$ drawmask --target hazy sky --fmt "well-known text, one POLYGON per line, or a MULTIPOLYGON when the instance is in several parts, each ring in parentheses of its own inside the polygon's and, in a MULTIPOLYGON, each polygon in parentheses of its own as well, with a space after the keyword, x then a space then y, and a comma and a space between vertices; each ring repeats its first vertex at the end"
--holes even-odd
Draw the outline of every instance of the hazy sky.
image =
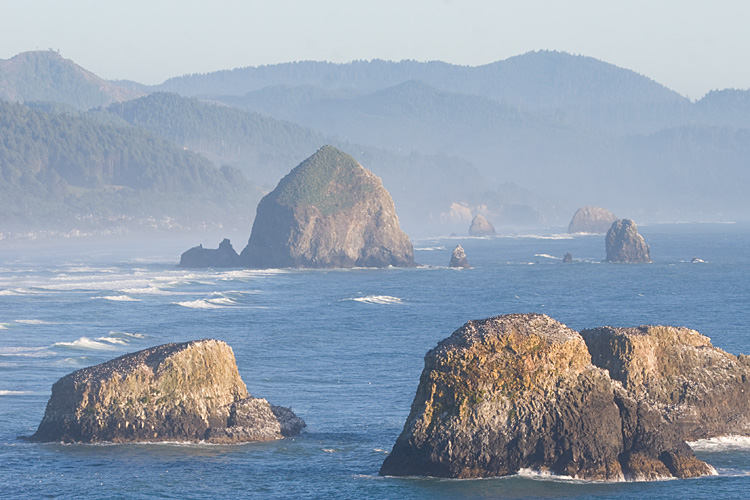
POLYGON ((695 100, 714 88, 750 88, 750 3, 746 0, 393 0, 247 0, 123 0, 2 0, 0 7, 0 58, 7 59, 22 51, 51 48, 106 79, 129 79, 148 84, 160 83, 171 76, 299 60, 323 60, 339 62, 371 58, 392 59, 441 60, 457 64, 480 65, 535 50, 548 49, 590 56, 639 72, 695 100))

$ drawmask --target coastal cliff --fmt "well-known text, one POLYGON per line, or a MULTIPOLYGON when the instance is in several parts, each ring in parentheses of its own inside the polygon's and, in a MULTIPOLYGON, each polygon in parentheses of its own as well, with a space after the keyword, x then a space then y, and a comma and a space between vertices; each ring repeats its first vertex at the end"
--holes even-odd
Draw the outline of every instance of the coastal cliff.
POLYGON ((207 339, 191 342, 167 344, 125 355, 101 364, 76 371, 55 382, 43 419, 35 433, 28 440, 44 442, 83 442, 200 441, 223 443, 271 440, 298 433, 306 425, 288 409, 271 405, 264 399, 251 397, 239 375, 232 348, 222 341, 207 339))
POLYGON ((649 325, 631 328, 602 327, 581 331, 594 364, 609 371, 611 377, 620 382, 633 398, 646 401, 659 410, 663 417, 687 440, 693 440, 728 435, 750 435, 750 357, 743 355, 735 356, 713 346, 709 338, 694 330, 678 327, 649 325))
POLYGON ((380 475, 420 475, 461 478, 504 476, 527 468, 592 480, 644 480, 668 477, 693 477, 713 473, 713 468, 696 458, 688 446, 653 408, 630 397, 620 384, 609 377, 606 371, 594 366, 583 339, 579 334, 547 316, 538 314, 513 314, 467 323, 427 353, 417 392, 403 430, 381 468, 380 475))

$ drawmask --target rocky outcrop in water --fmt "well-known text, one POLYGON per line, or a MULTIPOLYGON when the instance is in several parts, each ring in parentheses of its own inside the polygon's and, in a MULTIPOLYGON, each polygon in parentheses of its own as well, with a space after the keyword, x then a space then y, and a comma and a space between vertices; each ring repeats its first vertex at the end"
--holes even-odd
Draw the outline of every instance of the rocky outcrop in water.
POLYGON ((414 267, 413 249, 408 237, 400 228, 393 201, 379 178, 364 168, 351 156, 331 146, 324 146, 283 178, 274 190, 261 200, 248 244, 239 257, 241 265, 252 268, 274 268, 295 267, 316 268, 339 267, 414 267))
POLYGON ((65 376, 55 383, 43 418, 35 434, 28 440, 44 442, 82 442, 205 441, 215 443, 231 443, 253 441, 266 441, 296 434, 306 425, 289 409, 270 405, 266 400, 251 397, 239 375, 232 349, 224 342, 209 339, 182 343, 167 344, 125 355, 102 364, 82 369, 65 376))
POLYGON ((470 268, 466 254, 464 250, 460 244, 453 250, 449 266, 449 267, 454 268, 470 268))
POLYGON ((593 366, 583 338, 579 334, 545 315, 535 314, 516 314, 469 322, 427 353, 418 389, 403 431, 382 466, 380 475, 420 475, 461 478, 503 476, 529 468, 591 480, 654 479, 662 477, 693 477, 712 473, 711 467, 696 458, 688 446, 653 408, 634 399, 602 369, 593 366))
POLYGON ((612 224, 605 237, 606 258, 605 262, 626 263, 651 263, 650 253, 650 249, 643 238, 638 232, 637 227, 634 221, 630 219, 619 219, 612 224))
POLYGON ((571 220, 568 227, 568 233, 606 233, 618 218, 613 214, 607 210, 599 207, 587 206, 578 209, 571 220))
POLYGON ((496 233, 495 227, 483 216, 481 214, 477 214, 473 219, 469 228, 469 235, 477 237, 490 236, 495 235, 496 233))
POLYGON ((646 401, 659 410, 665 419, 688 441, 731 434, 750 435, 750 357, 743 355, 735 356, 713 346, 709 338, 689 328, 665 326, 641 326, 632 328, 603 327, 581 331, 595 365, 608 370, 611 377, 620 382, 633 398, 646 401))
POLYGON ((562 260, 563 263, 571 263, 573 262, 573 258, 572 253, 568 252, 564 255, 564 256, 562 260))
POLYGON ((218 249, 209 249, 203 248, 201 244, 186 251, 182 254, 178 267, 187 268, 220 267, 239 267, 239 256, 232 246, 229 239, 224 239, 220 244, 218 249))

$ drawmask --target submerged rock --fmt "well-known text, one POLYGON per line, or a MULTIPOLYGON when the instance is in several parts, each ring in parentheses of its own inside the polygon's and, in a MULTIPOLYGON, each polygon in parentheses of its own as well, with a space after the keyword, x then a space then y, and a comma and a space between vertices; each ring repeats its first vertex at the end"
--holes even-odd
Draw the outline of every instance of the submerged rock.
POLYGON ((408 237, 400 228, 393 201, 379 178, 361 166, 354 158, 332 146, 324 146, 312 156, 304 161, 281 180, 275 189, 260 201, 248 244, 239 256, 241 265, 252 268, 273 268, 296 267, 315 268, 338 267, 414 267, 413 249, 408 237))
POLYGON ((218 249, 204 249, 201 244, 186 251, 182 254, 178 267, 187 268, 216 267, 237 267, 240 265, 239 260, 239 256, 232 246, 230 240, 225 238, 220 244, 218 249))
POLYGON ((167 344, 125 355, 107 362, 71 373, 55 383, 43 418, 35 434, 26 439, 43 442, 81 442, 204 441, 216 443, 228 443, 271 440, 298 433, 306 424, 288 409, 271 405, 264 399, 251 397, 239 375, 232 349, 224 342, 208 339, 181 343, 167 344))
POLYGON ((626 263, 651 263, 650 253, 650 249, 641 235, 637 232, 637 227, 634 221, 630 219, 619 219, 612 224, 605 237, 606 258, 605 262, 626 263))
POLYGON ((572 263, 573 261, 572 253, 568 252, 564 255, 562 262, 565 263, 572 263))
POLYGON ((454 268, 469 268, 471 267, 468 262, 467 257, 464 250, 460 244, 453 250, 449 266, 449 267, 454 268))
POLYGON ((659 410, 664 418, 688 441, 731 434, 750 435, 750 357, 743 355, 735 356, 713 346, 708 337, 688 328, 665 326, 642 326, 633 328, 603 327, 581 331, 595 365, 608 370, 611 377, 621 383, 631 396, 638 400, 644 400, 659 410))
POLYGON ((603 208, 590 206, 586 206, 578 209, 571 220, 568 227, 568 233, 606 233, 618 218, 614 214, 603 208))
POLYGON ((461 478, 501 476, 517 473, 523 467, 590 480, 653 479, 664 477, 693 477, 712 473, 712 468, 696 458, 689 447, 655 410, 631 397, 601 369, 593 366, 582 336, 543 314, 514 314, 467 323, 427 353, 418 389, 402 433, 381 468, 380 475, 420 475, 461 478))
POLYGON ((495 228, 485 217, 478 213, 473 219, 469 228, 469 235, 472 236, 482 237, 483 236, 491 236, 496 234, 495 228))

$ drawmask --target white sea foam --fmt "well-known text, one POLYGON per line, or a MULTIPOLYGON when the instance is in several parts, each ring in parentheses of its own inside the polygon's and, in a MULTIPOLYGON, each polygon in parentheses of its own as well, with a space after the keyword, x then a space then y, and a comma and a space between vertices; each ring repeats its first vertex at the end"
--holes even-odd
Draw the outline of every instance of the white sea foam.
POLYGON ((693 450, 705 452, 718 452, 736 450, 750 450, 750 437, 748 436, 729 435, 714 438, 697 440, 698 441, 688 442, 688 443, 693 450))
POLYGON ((0 396, 12 396, 29 394, 32 392, 28 391, 22 391, 4 390, 0 390, 0 396))
POLYGON ((544 258, 557 260, 561 260, 561 258, 560 257, 556 257, 548 254, 535 254, 535 257, 540 257, 544 258))
POLYGON ((569 234, 550 234, 546 235, 526 234, 517 234, 513 235, 498 235, 503 238, 520 239, 529 239, 552 240, 565 240, 574 239, 574 236, 569 234))
POLYGON ((50 354, 47 347, 0 347, 0 356, 32 357, 34 358, 43 357, 49 356, 50 354))
POLYGON ((112 350, 115 348, 111 344, 102 342, 85 337, 81 337, 73 342, 58 342, 52 345, 55 347, 59 347, 79 349, 90 350, 112 350))
POLYGON ((99 337, 95 340, 99 341, 104 342, 111 344, 124 345, 128 345, 129 341, 121 338, 115 337, 99 337))
POLYGON ((53 324, 53 323, 42 320, 34 319, 18 319, 20 320, 15 320, 15 323, 31 325, 46 325, 53 324))
POLYGON ((181 302, 174 302, 173 304, 188 308, 197 309, 220 309, 226 306, 218 305, 213 303, 208 300, 202 299, 198 300, 181 302))
POLYGON ((112 301, 119 302, 127 302, 140 301, 140 299, 133 298, 127 295, 118 295, 116 296, 109 296, 97 297, 93 297, 93 299, 99 299, 112 301))
POLYGON ((390 305, 403 304, 403 300, 400 298, 391 296, 383 295, 369 295, 371 296, 358 297, 345 299, 343 300, 350 301, 354 301, 362 303, 370 304, 385 305, 390 305))
POLYGON ((445 250, 445 246, 438 246, 434 247, 421 247, 415 248, 412 250, 419 251, 436 251, 445 250))

